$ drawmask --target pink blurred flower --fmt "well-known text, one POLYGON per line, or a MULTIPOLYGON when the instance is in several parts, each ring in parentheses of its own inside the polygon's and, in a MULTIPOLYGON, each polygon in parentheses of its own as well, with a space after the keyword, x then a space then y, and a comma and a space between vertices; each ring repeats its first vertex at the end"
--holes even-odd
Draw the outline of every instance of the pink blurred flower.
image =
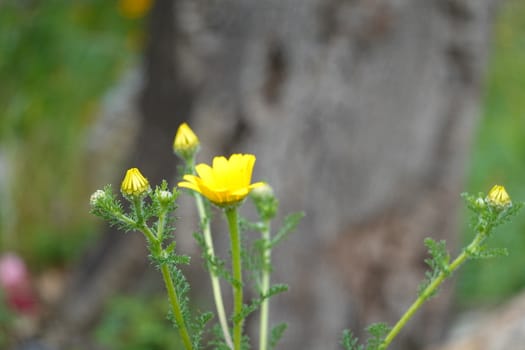
POLYGON ((0 257, 0 287, 2 290, 7 304, 15 310, 24 313, 32 313, 36 311, 37 302, 35 294, 32 288, 28 270, 23 260, 17 255, 13 253, 6 253, 0 257))

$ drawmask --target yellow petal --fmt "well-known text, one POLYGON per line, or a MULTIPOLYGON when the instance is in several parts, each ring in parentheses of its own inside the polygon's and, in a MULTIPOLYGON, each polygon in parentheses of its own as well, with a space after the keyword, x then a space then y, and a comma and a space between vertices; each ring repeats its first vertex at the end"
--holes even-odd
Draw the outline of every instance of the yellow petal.
POLYGON ((180 182, 178 186, 192 189, 200 193, 214 203, 220 205, 231 205, 241 201, 247 196, 252 189, 265 184, 261 182, 250 185, 252 172, 256 159, 254 155, 248 154, 233 154, 228 159, 222 156, 214 157, 211 168, 208 164, 198 164, 195 169, 198 176, 190 175, 184 175, 185 182, 180 182))
POLYGON ((150 187, 148 180, 143 176, 137 168, 130 168, 127 172, 121 184, 121 190, 123 194, 129 195, 133 195, 137 196, 142 194, 148 191, 150 187))
POLYGON ((267 183, 263 182, 256 182, 258 183, 254 183, 250 185, 249 186, 250 190, 264 186, 267 186, 267 183))
POLYGON ((196 172, 198 175, 203 181, 215 184, 216 182, 216 177, 214 169, 212 169, 209 165, 205 164, 197 164, 195 168, 196 172))

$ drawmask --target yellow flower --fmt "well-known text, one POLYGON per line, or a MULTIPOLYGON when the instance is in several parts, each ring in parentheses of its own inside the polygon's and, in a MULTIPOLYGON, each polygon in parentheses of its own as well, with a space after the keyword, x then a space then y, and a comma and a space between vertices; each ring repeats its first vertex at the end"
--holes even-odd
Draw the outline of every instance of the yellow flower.
POLYGON ((130 168, 126 173, 121 185, 121 192, 126 195, 133 196, 139 196, 150 190, 150 186, 148 181, 140 172, 137 168, 130 168))
POLYGON ((511 200, 509 196, 504 187, 499 185, 494 185, 496 186, 493 186, 489 193, 487 197, 488 202, 494 205, 499 206, 506 206, 510 204, 511 204, 511 200))
POLYGON ((187 123, 182 123, 179 127, 176 133, 173 144, 173 149, 175 153, 184 159, 186 159, 193 156, 198 149, 200 145, 198 138, 191 128, 189 127, 187 123))
POLYGON ((195 168, 198 176, 190 175, 184 175, 184 182, 179 182, 178 186, 191 189, 200 193, 218 206, 229 206, 237 203, 241 201, 249 194, 251 190, 265 184, 261 181, 250 185, 253 167, 256 160, 256 156, 249 154, 234 154, 228 159, 221 156, 214 158, 212 166, 205 164, 198 164, 195 168))
POLYGON ((152 0, 119 0, 119 9, 121 14, 125 17, 130 19, 134 19, 142 17, 149 11, 152 5, 152 0))

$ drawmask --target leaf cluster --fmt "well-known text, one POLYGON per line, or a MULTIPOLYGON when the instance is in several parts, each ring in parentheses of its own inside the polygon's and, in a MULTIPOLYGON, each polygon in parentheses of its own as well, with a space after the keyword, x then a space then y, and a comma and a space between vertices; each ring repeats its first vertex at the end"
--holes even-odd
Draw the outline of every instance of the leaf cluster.
MULTIPOLYGON (((432 281, 438 277, 442 272, 446 277, 449 273, 449 268, 450 256, 447 250, 445 241, 443 240, 438 242, 430 238, 426 238, 424 241, 425 246, 427 247, 430 258, 424 259, 425 263, 429 266, 430 270, 425 272, 425 278, 418 288, 418 296, 424 296, 425 291, 432 281)), ((437 291, 436 289, 431 295, 425 295, 426 299, 436 295, 437 291)))
POLYGON ((499 206, 491 204, 485 197, 483 193, 473 195, 466 193, 462 193, 462 196, 465 201, 467 207, 471 212, 470 223, 469 225, 474 232, 483 234, 488 237, 492 234, 494 229, 499 226, 510 221, 522 208, 524 204, 523 202, 513 202, 512 204, 505 206, 499 206))
MULTIPOLYGON (((247 248, 243 249, 242 256, 244 268, 252 273, 252 277, 255 282, 255 288, 259 293, 261 289, 260 287, 263 272, 272 272, 272 267, 271 262, 265 257, 267 252, 271 250, 286 239, 297 227, 300 221, 304 216, 304 212, 297 212, 288 215, 284 218, 282 226, 273 237, 263 237, 253 240, 247 248)), ((244 232, 250 230, 257 231, 262 233, 266 230, 270 230, 270 223, 266 221, 251 222, 241 217, 240 223, 241 231, 244 232)))
MULTIPOLYGON (((194 349, 203 349, 202 340, 207 324, 212 318, 213 314, 209 312, 200 313, 195 316, 191 314, 189 306, 189 296, 190 286, 179 266, 190 264, 190 256, 176 253, 176 242, 166 243, 170 232, 174 232, 174 218, 170 214, 176 210, 176 203, 177 193, 175 189, 169 192, 167 182, 163 180, 162 184, 143 196, 123 196, 129 203, 129 210, 125 212, 123 206, 114 194, 110 186, 106 186, 103 191, 97 191, 92 197, 92 205, 91 212, 125 231, 137 230, 143 232, 148 240, 148 245, 150 253, 149 257, 152 263, 159 269, 167 267, 173 281, 184 323, 190 330, 192 344, 194 349)), ((170 308, 167 316, 175 328, 180 329, 183 325, 176 320, 170 308)))
MULTIPOLYGON (((515 202, 506 206, 500 206, 492 205, 489 201, 485 199, 483 192, 476 195, 464 193, 462 195, 468 208, 471 212, 470 223, 469 225, 476 234, 481 234, 484 239, 489 238, 494 232, 495 228, 508 222, 522 209, 524 202, 515 202)), ((481 244, 478 248, 469 252, 469 258, 478 259, 484 259, 504 256, 508 256, 508 250, 505 248, 490 248, 485 244, 481 244)))
POLYGON ((209 347, 215 350, 231 350, 231 349, 227 344, 224 339, 224 336, 221 327, 217 324, 216 324, 212 327, 211 332, 213 336, 212 339, 208 341, 208 347, 209 347))
POLYGON ((342 335, 341 344, 345 350, 384 350, 381 348, 384 339, 390 330, 391 329, 387 324, 383 323, 375 323, 370 325, 366 330, 369 336, 365 344, 360 344, 358 338, 349 330, 344 330, 342 335))
POLYGON ((298 212, 287 215, 284 219, 284 221, 282 226, 277 232, 275 236, 270 240, 269 245, 270 249, 274 247, 280 243, 288 237, 290 233, 294 231, 297 227, 302 218, 305 216, 305 212, 298 212))
MULTIPOLYGON (((242 262, 245 270, 250 272, 254 283, 254 287, 259 296, 251 300, 248 305, 244 305, 240 313, 232 316, 234 322, 244 319, 253 312, 259 309, 263 303, 276 295, 284 292, 288 290, 288 286, 284 284, 278 284, 271 286, 266 291, 266 286, 263 287, 263 280, 272 270, 270 258, 271 250, 285 239, 295 229, 304 215, 302 212, 290 214, 285 217, 281 228, 279 229, 274 237, 271 236, 271 220, 275 217, 278 207, 278 202, 271 192, 267 192, 263 195, 258 195, 252 196, 259 217, 259 221, 252 222, 240 217, 239 224, 241 231, 241 239, 245 248, 241 251, 242 257, 242 262), (247 231, 253 231, 261 233, 261 238, 252 240, 248 245, 245 238, 247 231)), ((269 348, 274 349, 287 328, 287 323, 280 323, 271 329, 269 339, 269 348)))
POLYGON ((244 305, 240 313, 241 314, 234 315, 232 319, 234 322, 238 322, 243 319, 244 319, 250 314, 258 309, 263 302, 263 301, 268 299, 278 294, 288 291, 288 286, 284 284, 277 284, 272 286, 271 286, 266 294, 263 294, 256 298, 252 300, 249 305, 244 305))
POLYGON ((288 327, 287 323, 282 322, 272 327, 270 334, 270 338, 269 343, 270 349, 274 349, 284 334, 286 330, 288 327))
POLYGON ((192 339, 193 349, 198 350, 204 348, 202 340, 208 323, 213 317, 213 312, 204 312, 200 313, 194 317, 192 322, 190 322, 190 327, 192 335, 192 339))
POLYGON ((92 195, 90 211, 93 215, 97 216, 109 223, 110 226, 113 226, 125 232, 136 230, 138 225, 133 220, 124 214, 123 206, 120 201, 116 198, 111 185, 106 185, 103 190, 99 190, 92 195))
MULTIPOLYGON (((169 270, 173 280, 183 318, 187 323, 191 323, 192 318, 189 311, 189 299, 188 295, 190 290, 190 286, 181 270, 175 265, 169 266, 169 270)), ((171 308, 168 314, 168 318, 173 322, 174 327, 178 329, 180 326, 172 313, 171 308)))
POLYGON ((198 232, 196 232, 192 235, 202 251, 201 256, 205 263, 205 268, 213 273, 217 276, 227 281, 231 284, 233 283, 233 277, 231 273, 227 268, 224 260, 217 256, 212 256, 209 252, 203 234, 198 232))
MULTIPOLYGON (((169 265, 170 273, 174 282, 175 288, 178 298, 180 307, 184 321, 190 330, 192 346, 196 350, 205 348, 202 342, 204 333, 205 334, 207 325, 213 317, 213 313, 209 312, 200 312, 193 316, 190 311, 189 298, 190 286, 181 270, 174 264, 169 265)), ((180 326, 173 314, 171 308, 168 312, 168 318, 176 329, 180 329, 180 326)))

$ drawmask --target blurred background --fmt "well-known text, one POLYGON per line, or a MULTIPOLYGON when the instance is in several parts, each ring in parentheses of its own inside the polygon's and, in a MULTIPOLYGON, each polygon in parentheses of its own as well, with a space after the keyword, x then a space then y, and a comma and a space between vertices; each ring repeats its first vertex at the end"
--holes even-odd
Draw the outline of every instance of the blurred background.
MULTIPOLYGON (((268 180, 276 189, 284 211, 306 210, 305 222, 276 257, 276 281, 290 283, 290 292, 278 299, 272 317, 292 324, 282 349, 336 349, 341 329, 351 327, 359 334, 367 323, 374 321, 394 322, 413 297, 425 269, 423 237, 446 238, 453 253, 472 237, 459 196, 460 192, 486 192, 496 183, 505 185, 513 200, 525 200, 525 137, 525 3, 519 0, 495 1, 290 1, 89 0, 67 1, 0 0, 0 349, 172 349, 177 336, 165 319, 167 305, 160 282, 151 272, 140 235, 116 233, 89 214, 89 194, 111 182, 117 189, 126 168, 138 165, 152 183, 175 179, 177 162, 170 149, 177 126, 186 120, 194 127, 204 147, 199 160, 207 163, 215 153, 254 152, 258 158, 254 178, 268 180)), ((392 349, 488 349, 486 338, 500 339, 492 349, 519 348, 525 335, 524 316, 506 314, 508 308, 525 311, 521 294, 525 285, 525 215, 520 215, 496 234, 490 245, 509 248, 509 257, 467 263, 392 349)), ((207 298, 207 279, 198 273, 201 265, 191 235, 194 213, 182 202, 179 227, 181 245, 197 262, 188 273, 193 276, 196 304, 207 298)))

